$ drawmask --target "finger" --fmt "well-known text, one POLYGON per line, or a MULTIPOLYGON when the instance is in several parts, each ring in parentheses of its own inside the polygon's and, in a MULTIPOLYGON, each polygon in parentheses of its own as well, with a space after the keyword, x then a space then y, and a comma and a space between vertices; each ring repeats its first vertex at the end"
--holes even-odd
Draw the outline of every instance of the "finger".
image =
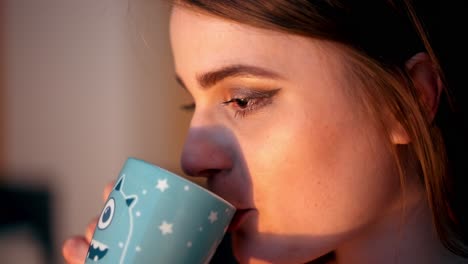
POLYGON ((90 243, 91 240, 98 221, 98 217, 97 217, 93 219, 88 225, 85 232, 85 238, 87 243, 90 243))
POLYGON ((72 264, 80 264, 84 263, 88 249, 89 246, 84 237, 78 236, 76 236, 65 241, 62 248, 62 253, 67 263, 72 264))
POLYGON ((103 198, 105 202, 112 191, 115 184, 115 181, 113 181, 109 183, 105 186, 103 194, 103 198))

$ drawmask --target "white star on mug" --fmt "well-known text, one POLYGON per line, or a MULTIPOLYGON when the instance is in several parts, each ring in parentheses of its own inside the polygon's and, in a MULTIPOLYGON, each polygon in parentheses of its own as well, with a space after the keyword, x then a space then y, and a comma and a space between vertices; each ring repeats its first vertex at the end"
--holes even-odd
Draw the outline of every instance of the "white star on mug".
POLYGON ((172 234, 173 230, 172 229, 173 224, 168 223, 165 221, 163 221, 161 225, 159 226, 159 230, 160 229, 162 234, 164 235, 168 234, 172 234))
POLYGON ((209 219, 211 223, 213 223, 218 220, 218 213, 214 211, 211 211, 209 216, 208 219, 209 219))
POLYGON ((169 186, 167 182, 167 179, 163 179, 165 180, 158 180, 158 182, 156 188, 160 190, 162 192, 164 192, 168 187, 169 189, 169 186))

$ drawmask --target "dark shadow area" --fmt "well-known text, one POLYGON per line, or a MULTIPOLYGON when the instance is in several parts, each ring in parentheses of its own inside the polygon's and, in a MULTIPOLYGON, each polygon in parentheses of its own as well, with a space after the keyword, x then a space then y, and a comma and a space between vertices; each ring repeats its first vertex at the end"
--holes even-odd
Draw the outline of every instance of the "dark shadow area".
POLYGON ((231 238, 231 234, 227 233, 218 247, 216 252, 210 262, 212 264, 236 264, 238 263, 233 255, 232 251, 231 238))
POLYGON ((46 187, 30 186, 15 184, 6 184, 0 181, 0 199, 1 203, 0 208, 1 215, 0 220, 0 239, 3 233, 12 232, 17 230, 26 228, 31 231, 36 240, 39 244, 45 258, 43 263, 54 263, 53 233, 52 222, 53 210, 52 206, 53 198, 51 190, 46 187))

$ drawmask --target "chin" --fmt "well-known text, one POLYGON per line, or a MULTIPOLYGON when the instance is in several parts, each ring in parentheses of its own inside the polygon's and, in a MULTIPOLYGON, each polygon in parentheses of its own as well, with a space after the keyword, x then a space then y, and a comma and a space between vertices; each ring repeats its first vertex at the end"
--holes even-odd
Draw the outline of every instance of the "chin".
POLYGON ((240 232, 234 232, 232 235, 232 250, 234 255, 236 259, 240 264, 253 263, 272 263, 271 260, 263 260, 254 256, 262 255, 262 256, 266 255, 261 253, 259 249, 260 245, 252 241, 252 237, 244 233, 240 232))

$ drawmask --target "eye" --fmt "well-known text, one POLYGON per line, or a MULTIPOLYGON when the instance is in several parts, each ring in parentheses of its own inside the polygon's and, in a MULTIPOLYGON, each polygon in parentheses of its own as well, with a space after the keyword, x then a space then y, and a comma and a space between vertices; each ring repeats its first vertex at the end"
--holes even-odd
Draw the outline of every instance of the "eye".
POLYGON ((180 109, 184 111, 191 112, 193 112, 194 111, 196 106, 195 107, 195 103, 190 103, 188 104, 184 104, 180 106, 180 109))
POLYGON ((107 228, 110 224, 113 218, 114 214, 115 206, 115 202, 113 198, 110 198, 105 205, 98 222, 98 227, 99 229, 103 229, 107 228))
POLYGON ((252 113, 272 103, 272 98, 277 94, 280 89, 265 90, 245 89, 232 89, 234 90, 233 94, 238 94, 229 100, 222 102, 223 105, 231 105, 235 112, 235 117, 244 117, 248 114, 252 113))
POLYGON ((249 103, 256 102, 254 101, 258 98, 251 98, 253 99, 247 98, 234 98, 236 99, 231 99, 231 102, 236 104, 240 109, 244 109, 248 107, 249 105, 249 103))

